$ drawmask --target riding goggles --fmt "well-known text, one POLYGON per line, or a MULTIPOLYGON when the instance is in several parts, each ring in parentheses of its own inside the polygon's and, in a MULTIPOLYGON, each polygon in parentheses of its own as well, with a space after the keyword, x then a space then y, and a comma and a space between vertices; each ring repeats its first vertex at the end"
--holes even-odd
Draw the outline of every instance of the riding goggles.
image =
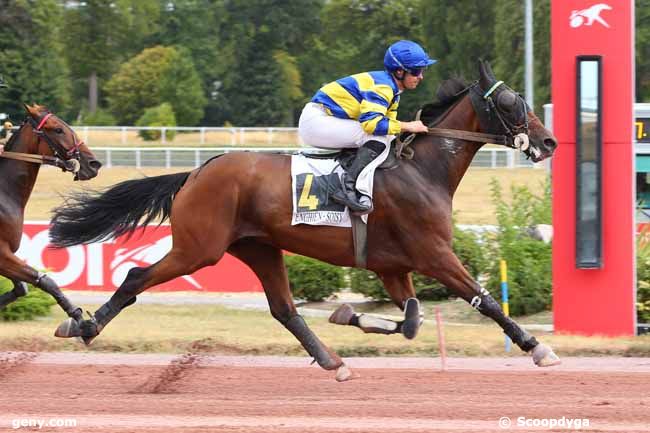
POLYGON ((410 74, 415 77, 419 77, 422 76, 423 73, 426 68, 424 67, 420 67, 418 68, 414 68, 406 69, 406 71, 410 74))

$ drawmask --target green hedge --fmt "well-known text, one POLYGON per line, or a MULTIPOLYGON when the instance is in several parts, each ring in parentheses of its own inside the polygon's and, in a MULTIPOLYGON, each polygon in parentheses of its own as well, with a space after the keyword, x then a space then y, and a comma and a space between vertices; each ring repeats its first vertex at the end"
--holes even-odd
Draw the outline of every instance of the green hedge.
POLYGON ((89 113, 84 110, 81 114, 81 118, 73 124, 77 125, 98 126, 113 126, 117 125, 117 121, 111 113, 105 110, 101 109, 97 109, 95 113, 89 113))
POLYGON ((552 300, 551 257, 551 245, 531 238, 527 232, 528 228, 540 224, 551 224, 551 197, 550 182, 546 182, 542 196, 536 196, 525 186, 512 186, 512 199, 508 204, 503 197, 501 187, 497 180, 493 179, 491 183, 492 199, 495 206, 498 224, 497 233, 486 235, 486 243, 491 246, 490 267, 486 270, 489 276, 487 287, 497 299, 501 299, 499 263, 501 259, 506 261, 508 269, 509 305, 512 316, 531 314, 550 309, 552 300))
MULTIPOLYGON (((13 321, 30 320, 39 316, 45 316, 50 314, 50 307, 56 303, 52 297, 39 289, 29 285, 29 293, 24 297, 22 297, 0 310, 0 320, 9 321, 13 321)), ((4 277, 0 277, 0 295, 13 289, 13 283, 4 277)))
POLYGON ((330 265, 314 259, 296 255, 288 256, 286 254, 284 258, 287 269, 290 287, 294 297, 309 301, 320 301, 341 290, 344 286, 344 269, 336 266, 330 265))
POLYGON ((363 269, 351 268, 349 269, 350 287, 353 292, 361 294, 368 298, 379 301, 384 301, 390 299, 384 287, 382 282, 374 272, 363 269))
POLYGON ((648 242, 648 233, 644 232, 637 239, 637 295, 637 320, 641 323, 650 323, 650 242, 648 242))
MULTIPOLYGON (((155 127, 160 127, 164 126, 171 127, 176 126, 176 118, 172 106, 168 103, 162 103, 160 105, 146 109, 143 115, 136 121, 136 126, 155 127)), ((140 130, 138 133, 140 137, 147 141, 155 141, 161 139, 161 132, 158 130, 140 130)), ((176 133, 174 130, 166 130, 166 140, 171 142, 174 138, 176 133)))

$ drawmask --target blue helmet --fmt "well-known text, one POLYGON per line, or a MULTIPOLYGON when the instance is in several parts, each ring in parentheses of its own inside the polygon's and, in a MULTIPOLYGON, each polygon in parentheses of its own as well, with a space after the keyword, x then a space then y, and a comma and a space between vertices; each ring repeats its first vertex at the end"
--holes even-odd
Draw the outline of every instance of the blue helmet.
POLYGON ((398 69, 402 69, 408 71, 412 69, 424 68, 437 62, 435 59, 431 59, 420 45, 412 41, 406 40, 401 40, 392 44, 387 50, 384 57, 384 66, 389 72, 393 72, 398 69))

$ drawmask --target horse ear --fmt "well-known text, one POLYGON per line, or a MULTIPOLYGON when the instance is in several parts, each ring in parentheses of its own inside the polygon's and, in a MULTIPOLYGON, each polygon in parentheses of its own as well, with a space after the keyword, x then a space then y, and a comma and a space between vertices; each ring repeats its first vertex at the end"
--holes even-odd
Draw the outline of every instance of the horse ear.
POLYGON ((39 116, 38 110, 36 105, 30 105, 23 103, 23 105, 25 109, 29 115, 35 118, 39 116))
POLYGON ((478 59, 479 77, 479 84, 482 89, 487 90, 490 86, 493 80, 493 79, 489 71, 488 72, 489 64, 482 59, 478 59))
POLYGON ((496 82, 496 78, 493 72, 490 64, 488 61, 484 61, 484 66, 485 64, 486 71, 491 79, 496 82))

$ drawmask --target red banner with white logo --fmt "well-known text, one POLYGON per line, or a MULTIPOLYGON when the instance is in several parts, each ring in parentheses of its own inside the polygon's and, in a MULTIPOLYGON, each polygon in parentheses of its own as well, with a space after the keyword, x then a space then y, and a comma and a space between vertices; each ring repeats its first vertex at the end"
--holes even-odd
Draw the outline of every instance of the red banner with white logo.
POLYGON ((635 325, 634 184, 633 110, 634 94, 634 0, 551 0, 553 129, 559 144, 552 161, 553 205, 553 308, 555 331, 584 334, 631 335, 635 333, 635 325), (600 56, 602 69, 602 154, 600 159, 602 166, 601 192, 602 202, 602 267, 595 269, 580 269, 576 267, 577 145, 577 100, 577 56, 600 56))
MULTIPOLYGON (((130 268, 150 266, 160 260, 171 249, 172 241, 170 225, 148 227, 139 231, 127 241, 124 237, 107 242, 72 247, 61 249, 52 249, 49 244, 49 225, 45 223, 25 223, 20 249, 16 255, 38 270, 47 270, 49 275, 63 288, 78 290, 98 290, 113 291, 121 284, 130 268)), ((225 292, 243 292, 262 291, 261 283, 252 271, 244 264, 232 256, 226 254, 216 265, 204 268, 191 275, 180 277, 152 288, 151 291, 202 291, 225 292)))

